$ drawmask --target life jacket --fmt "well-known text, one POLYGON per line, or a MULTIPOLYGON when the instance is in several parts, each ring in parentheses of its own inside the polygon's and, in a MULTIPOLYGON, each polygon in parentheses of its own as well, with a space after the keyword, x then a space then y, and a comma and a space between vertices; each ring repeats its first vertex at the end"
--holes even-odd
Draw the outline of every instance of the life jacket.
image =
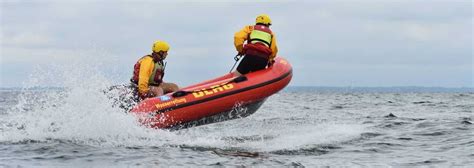
MULTIPOLYGON (((149 80, 148 84, 152 86, 158 86, 163 82, 162 78, 163 79, 165 72, 165 65, 162 60, 156 61, 153 59, 154 64, 154 68, 150 77, 149 80)), ((138 85, 140 68, 141 64, 141 60, 146 57, 152 57, 151 55, 147 55, 138 60, 137 62, 134 66, 133 76, 131 80, 131 82, 132 82, 138 85)))
POLYGON ((247 43, 244 47, 244 51, 246 55, 251 55, 261 57, 267 59, 268 59, 272 52, 271 48, 272 36, 272 32, 269 27, 262 25, 255 25, 254 28, 249 35, 247 42, 247 43))

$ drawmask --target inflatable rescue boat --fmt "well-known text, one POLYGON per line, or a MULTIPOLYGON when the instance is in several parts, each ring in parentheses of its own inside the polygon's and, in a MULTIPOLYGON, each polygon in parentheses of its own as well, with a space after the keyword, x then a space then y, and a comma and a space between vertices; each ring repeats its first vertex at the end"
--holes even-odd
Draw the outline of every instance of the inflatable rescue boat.
POLYGON ((233 119, 244 117, 254 113, 264 102, 268 97, 284 88, 290 81, 292 77, 292 68, 289 62, 281 57, 277 57, 274 64, 266 69, 249 73, 245 75, 236 77, 232 73, 207 81, 183 88, 179 91, 157 97, 145 99, 132 108, 131 113, 137 116, 140 123, 152 128, 178 129, 191 127, 233 119))

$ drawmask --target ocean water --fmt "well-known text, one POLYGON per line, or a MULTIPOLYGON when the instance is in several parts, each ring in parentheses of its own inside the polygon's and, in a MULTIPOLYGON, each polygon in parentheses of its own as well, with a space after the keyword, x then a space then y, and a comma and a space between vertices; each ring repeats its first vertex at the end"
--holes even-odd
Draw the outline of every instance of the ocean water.
POLYGON ((59 66, 39 66, 21 87, 13 89, 0 89, 0 167, 202 167, 206 166, 223 167, 474 167, 474 134, 473 130, 474 92, 472 88, 453 89, 435 88, 335 88, 290 87, 270 97, 257 112, 249 117, 175 131, 158 130, 146 128, 138 124, 134 117, 117 107, 112 107, 113 101, 103 94, 103 90, 114 84, 115 77, 101 73, 102 63, 111 60, 95 60, 103 57, 86 57, 100 54, 83 54, 80 60, 72 60, 76 66, 63 67, 59 66), (58 88, 43 88, 52 84, 58 88))
POLYGON ((474 93, 469 91, 459 92, 404 92, 400 91, 372 92, 366 90, 290 88, 271 96, 257 112, 249 117, 176 131, 155 130, 139 126, 134 118, 120 109, 111 107, 112 102, 97 89, 87 86, 59 89, 4 89, 0 91, 0 167, 164 167, 173 166, 194 167, 198 166, 235 167, 367 167, 472 167, 474 163, 474 135, 473 130, 474 93))

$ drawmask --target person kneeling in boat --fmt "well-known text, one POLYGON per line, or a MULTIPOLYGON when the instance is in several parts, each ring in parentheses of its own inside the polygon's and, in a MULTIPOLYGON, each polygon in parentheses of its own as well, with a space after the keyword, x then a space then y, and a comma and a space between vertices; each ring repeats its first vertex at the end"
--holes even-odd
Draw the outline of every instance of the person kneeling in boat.
POLYGON ((277 46, 275 35, 269 28, 271 24, 271 20, 269 16, 265 14, 261 14, 256 17, 256 24, 254 25, 245 26, 243 29, 235 33, 234 38, 234 44, 238 53, 237 58, 244 55, 244 57, 233 74, 238 75, 245 74, 259 70, 264 69, 268 66, 270 66, 274 63, 274 59, 278 51, 277 46), (247 44, 243 43, 247 40, 247 44))
POLYGON ((171 92, 177 91, 179 88, 176 84, 164 82, 163 79, 165 73, 165 69, 166 63, 162 62, 166 59, 170 47, 167 42, 161 41, 155 41, 152 47, 152 54, 144 56, 138 60, 134 66, 133 77, 131 78, 132 86, 135 86, 135 90, 137 91, 138 97, 142 100, 146 98, 158 96, 171 92))

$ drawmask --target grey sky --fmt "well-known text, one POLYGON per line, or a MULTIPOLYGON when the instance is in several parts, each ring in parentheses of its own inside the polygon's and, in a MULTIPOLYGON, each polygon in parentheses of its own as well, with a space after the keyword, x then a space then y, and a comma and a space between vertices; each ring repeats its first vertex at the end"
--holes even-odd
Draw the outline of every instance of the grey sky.
POLYGON ((276 34, 280 51, 278 55, 287 58, 293 66, 294 77, 290 85, 297 86, 430 86, 453 87, 473 87, 473 67, 472 0, 396 0, 378 1, 374 0, 298 1, 266 1, 262 2, 246 1, 240 2, 226 1, 222 2, 214 1, 81 1, 7 1, 1 1, 1 82, 0 87, 13 87, 27 81, 36 64, 44 65, 73 64, 71 61, 85 62, 95 60, 104 65, 98 69, 105 74, 119 77, 112 79, 118 83, 126 83, 130 77, 133 65, 139 57, 149 53, 153 40, 160 39, 169 42, 171 46, 165 80, 175 82, 181 85, 188 85, 227 73, 233 64, 233 57, 236 53, 233 44, 233 34, 244 26, 254 23, 255 16, 262 13, 269 14, 273 22, 272 29, 276 34))

